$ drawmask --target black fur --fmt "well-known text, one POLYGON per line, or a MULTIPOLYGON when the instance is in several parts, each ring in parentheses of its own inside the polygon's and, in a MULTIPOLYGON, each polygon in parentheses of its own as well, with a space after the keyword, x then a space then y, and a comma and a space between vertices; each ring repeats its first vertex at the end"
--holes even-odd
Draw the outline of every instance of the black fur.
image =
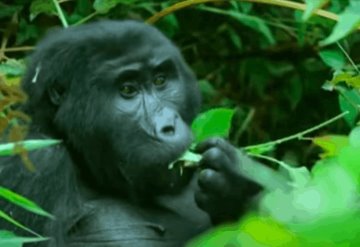
MULTIPOLYGON (((238 191, 243 191, 247 183, 234 167, 238 160, 233 147, 223 140, 211 139, 201 145, 198 149, 204 156, 201 175, 188 169, 183 175, 176 169, 168 169, 168 164, 182 154, 191 143, 190 124, 198 112, 200 105, 200 96, 195 77, 186 64, 177 48, 155 28, 135 21, 103 21, 54 32, 39 44, 31 57, 27 72, 21 84, 30 98, 22 110, 33 118, 27 139, 61 139, 62 144, 33 152, 29 154, 36 167, 36 172, 27 171, 18 157, 1 158, 0 177, 1 184, 33 200, 56 216, 56 221, 33 215, 4 202, 0 204, 1 208, 40 234, 51 237, 51 241, 30 245, 37 246, 103 247, 114 246, 182 246, 187 240, 211 226, 210 219, 214 222, 235 219, 239 216, 244 204, 244 196, 238 191), (193 198, 196 190, 196 202, 193 198)), ((0 220, 0 228, 11 230, 21 235, 28 234, 0 220)))

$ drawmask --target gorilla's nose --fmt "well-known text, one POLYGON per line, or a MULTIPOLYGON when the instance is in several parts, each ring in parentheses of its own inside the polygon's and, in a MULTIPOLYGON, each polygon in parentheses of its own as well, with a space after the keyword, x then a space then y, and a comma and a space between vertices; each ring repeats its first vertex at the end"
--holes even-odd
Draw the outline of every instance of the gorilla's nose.
POLYGON ((177 113, 177 112, 172 109, 168 108, 163 108, 162 110, 157 113, 156 114, 154 120, 156 135, 158 138, 163 139, 168 139, 175 136, 177 133, 177 122, 179 117, 177 113))

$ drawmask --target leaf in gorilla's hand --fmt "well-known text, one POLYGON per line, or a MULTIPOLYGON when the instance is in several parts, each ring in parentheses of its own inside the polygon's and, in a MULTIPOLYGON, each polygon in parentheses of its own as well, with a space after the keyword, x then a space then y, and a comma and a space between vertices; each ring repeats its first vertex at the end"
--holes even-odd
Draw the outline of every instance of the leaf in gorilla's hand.
POLYGON ((194 153, 188 150, 180 157, 180 158, 173 162, 169 164, 169 169, 173 169, 175 165, 179 164, 181 168, 188 167, 193 167, 197 166, 199 161, 202 159, 202 155, 194 153))

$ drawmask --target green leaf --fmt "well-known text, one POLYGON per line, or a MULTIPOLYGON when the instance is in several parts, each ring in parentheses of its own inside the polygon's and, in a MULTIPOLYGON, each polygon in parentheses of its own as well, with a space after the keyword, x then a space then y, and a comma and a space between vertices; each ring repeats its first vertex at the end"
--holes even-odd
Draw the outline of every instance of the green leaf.
POLYGON ((231 120, 235 111, 233 109, 221 108, 217 108, 208 111, 199 115, 195 120, 192 125, 192 129, 195 136, 195 142, 200 142, 210 137, 219 136, 223 137, 227 137, 229 133, 231 125, 231 120))
POLYGON ((201 247, 205 246, 214 247, 220 247, 224 246, 235 247, 300 247, 299 241, 296 236, 282 225, 272 219, 250 214, 241 220, 240 222, 231 224, 218 226, 217 228, 213 229, 199 237, 191 241, 187 247, 201 247))
POLYGON ((0 18, 8 17, 12 17, 16 12, 20 12, 22 10, 23 6, 18 6, 13 3, 10 5, 14 5, 12 6, 6 5, 2 3, 0 5, 0 18))
POLYGON ((0 246, 5 247, 20 247, 25 243, 31 243, 49 240, 48 238, 40 237, 25 237, 17 236, 13 233, 8 231, 2 230, 0 230, 0 246))
POLYGON ((351 127, 353 127, 358 116, 359 115, 360 97, 358 90, 353 89, 351 90, 344 90, 339 96, 339 104, 342 111, 343 112, 349 111, 347 112, 350 112, 346 115, 344 117, 346 121, 349 125, 351 127))
POLYGON ((341 69, 345 66, 346 62, 346 59, 343 53, 338 49, 326 49, 321 51, 320 51, 319 55, 323 62, 330 67, 336 70, 340 70, 341 69))
POLYGON ((21 76, 24 74, 25 70, 25 65, 22 60, 9 59, 4 62, 0 63, 0 74, 2 74, 8 76, 21 76))
POLYGON ((187 151, 178 159, 181 160, 194 162, 198 162, 202 159, 202 155, 194 153, 190 151, 187 151))
POLYGON ((333 157, 338 155, 341 149, 349 145, 349 139, 347 136, 337 135, 328 135, 324 136, 318 137, 312 139, 312 142, 316 145, 320 147, 324 150, 324 153, 319 155, 322 158, 326 158, 333 157))
POLYGON ((54 3, 51 1, 53 0, 33 0, 30 7, 30 19, 31 21, 35 19, 38 14, 44 13, 50 15, 57 15, 56 9, 54 3))
MULTIPOLYGON (((360 127, 355 127, 357 128, 354 128, 351 132, 349 136, 349 141, 351 146, 357 148, 359 148, 360 146, 360 127)), ((360 153, 358 155, 360 158, 360 153)))
POLYGON ((347 84, 349 86, 360 89, 360 75, 353 75, 352 73, 346 72, 342 72, 342 71, 340 72, 335 72, 332 79, 329 83, 333 85, 335 85, 341 82, 343 82, 347 84))
POLYGON ((1 218, 20 228, 30 233, 38 236, 38 234, 25 226, 19 222, 14 219, 3 211, 1 209, 0 211, 0 218, 1 218))
POLYGON ((360 161, 360 147, 357 147, 349 146, 344 148, 343 148, 339 154, 338 159, 340 165, 349 171, 350 174, 358 184, 359 185, 360 185, 359 181, 360 171, 360 165, 359 167, 360 161))
POLYGON ((56 140, 27 140, 25 141, 16 142, 12 143, 0 144, 0 156, 5 156, 17 154, 16 147, 16 145, 19 145, 29 151, 38 149, 46 147, 57 144, 58 144, 62 141, 56 140))
POLYGON ((0 197, 1 197, 16 205, 21 207, 30 212, 43 216, 48 217, 53 219, 54 217, 43 209, 33 202, 22 196, 13 192, 12 191, 1 186, 0 187, 0 197))
POLYGON ((345 37, 360 26, 360 2, 357 0, 355 1, 351 1, 350 5, 345 9, 345 11, 340 14, 338 23, 335 26, 332 32, 327 38, 323 40, 318 43, 322 46, 325 46, 331 44, 332 44, 345 37))
POLYGON ((307 21, 313 14, 316 10, 322 7, 330 1, 328 0, 305 0, 306 4, 306 9, 302 17, 303 21, 307 21))
POLYGON ((133 0, 95 0, 93 7, 97 12, 101 14, 105 14, 107 13, 113 8, 120 4, 128 5, 133 3, 135 1, 133 0))
POLYGON ((271 45, 275 44, 276 42, 275 38, 274 38, 270 29, 265 22, 265 21, 258 17, 245 14, 236 11, 228 10, 227 11, 215 8, 205 7, 200 7, 201 10, 209 11, 210 12, 229 16, 235 19, 241 23, 242 24, 262 34, 271 45))

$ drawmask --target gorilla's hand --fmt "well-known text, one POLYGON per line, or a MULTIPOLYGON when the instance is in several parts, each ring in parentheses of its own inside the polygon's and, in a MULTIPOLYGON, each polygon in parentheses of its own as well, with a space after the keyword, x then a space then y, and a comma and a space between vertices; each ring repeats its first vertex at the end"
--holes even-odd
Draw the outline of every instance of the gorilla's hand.
MULTIPOLYGON (((198 178, 199 189, 195 195, 195 200, 199 207, 208 213, 211 219, 214 224, 237 219, 242 214, 247 201, 251 195, 254 195, 255 191, 258 191, 258 187, 254 184, 243 177, 240 173, 240 166, 249 165, 252 164, 244 164, 239 154, 233 146, 222 138, 211 138, 199 144, 196 148, 197 152, 202 153, 203 157, 200 163, 201 169, 198 178)), ((244 160, 248 161, 251 160, 247 158, 244 160)))

